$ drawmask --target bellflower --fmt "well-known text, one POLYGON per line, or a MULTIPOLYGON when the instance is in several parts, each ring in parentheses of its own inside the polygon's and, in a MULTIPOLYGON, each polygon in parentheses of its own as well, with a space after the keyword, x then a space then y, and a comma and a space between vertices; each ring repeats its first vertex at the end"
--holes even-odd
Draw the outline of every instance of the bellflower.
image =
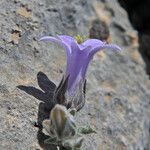
POLYGON ((67 64, 65 76, 66 79, 69 75, 67 90, 69 94, 74 94, 74 93, 78 87, 81 82, 83 83, 85 81, 87 69, 89 64, 93 57, 95 53, 104 49, 121 50, 120 47, 114 44, 107 44, 107 43, 97 39, 89 39, 82 43, 81 39, 77 40, 72 37, 65 35, 61 35, 56 37, 49 36, 45 36, 40 39, 42 41, 54 42, 58 44, 64 48, 66 52, 67 58, 67 64))

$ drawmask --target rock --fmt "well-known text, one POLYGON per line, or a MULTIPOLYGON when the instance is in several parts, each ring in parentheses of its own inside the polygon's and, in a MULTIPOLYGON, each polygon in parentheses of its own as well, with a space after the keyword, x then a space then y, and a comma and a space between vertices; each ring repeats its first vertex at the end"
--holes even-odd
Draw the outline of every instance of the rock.
POLYGON ((108 27, 106 23, 97 18, 98 19, 93 20, 91 26, 90 30, 89 31, 89 36, 92 40, 92 38, 95 39, 99 39, 103 41, 103 40, 107 41, 109 37, 109 31, 108 27))
POLYGON ((17 9, 16 12, 18 14, 26 18, 32 17, 31 16, 30 10, 29 12, 26 8, 23 7, 21 7, 17 9))
POLYGON ((145 69, 145 64, 138 50, 138 32, 134 30, 129 21, 127 13, 119 4, 116 0, 112 1, 105 0, 78 0, 74 1, 68 0, 48 0, 38 1, 18 0, 12 1, 0 0, 0 16, 1 20, 0 43, 0 98, 0 120, 1 124, 0 135, 0 149, 5 150, 12 150, 16 149, 23 150, 42 149, 43 143, 38 143, 39 137, 45 138, 35 126, 34 128, 33 121, 37 122, 39 109, 41 112, 40 121, 49 116, 44 116, 45 112, 49 110, 48 107, 50 105, 51 93, 44 90, 38 86, 36 77, 39 79, 38 72, 41 71, 48 76, 44 75, 45 82, 53 87, 47 86, 52 90, 56 89, 54 85, 50 83, 47 77, 57 85, 60 81, 63 75, 62 70, 65 71, 66 58, 64 50, 56 45, 51 43, 44 43, 37 41, 41 36, 48 35, 67 34, 73 36, 78 34, 88 36, 93 18, 105 22, 109 30, 109 42, 118 44, 123 50, 122 52, 112 52, 106 50, 97 54, 90 65, 87 76, 87 85, 86 104, 83 109, 79 112, 76 120, 79 125, 84 125, 91 124, 96 130, 98 134, 86 135, 83 150, 95 150, 99 149, 122 150, 146 150, 150 149, 150 88, 150 82, 145 69), (19 37, 13 44, 11 35, 17 25, 19 37), (16 14, 16 9, 24 7, 20 14, 16 14), (47 108, 44 100, 49 102, 47 108), (17 88, 20 84, 22 90, 17 88))

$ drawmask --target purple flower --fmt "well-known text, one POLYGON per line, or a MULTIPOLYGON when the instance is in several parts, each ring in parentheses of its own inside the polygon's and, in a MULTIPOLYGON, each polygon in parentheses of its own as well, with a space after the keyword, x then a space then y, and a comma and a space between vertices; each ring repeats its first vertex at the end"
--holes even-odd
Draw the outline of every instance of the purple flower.
POLYGON ((64 48, 66 52, 67 58, 67 64, 65 77, 66 79, 69 75, 68 81, 68 85, 67 90, 69 94, 73 94, 76 90, 80 83, 85 81, 87 69, 89 64, 93 57, 95 53, 103 49, 121 50, 121 48, 116 45, 112 44, 107 44, 107 43, 97 39, 89 39, 84 42, 79 44, 75 39, 69 36, 63 35, 55 37, 48 36, 45 36, 40 39, 41 41, 45 41, 54 42, 58 44, 64 48))

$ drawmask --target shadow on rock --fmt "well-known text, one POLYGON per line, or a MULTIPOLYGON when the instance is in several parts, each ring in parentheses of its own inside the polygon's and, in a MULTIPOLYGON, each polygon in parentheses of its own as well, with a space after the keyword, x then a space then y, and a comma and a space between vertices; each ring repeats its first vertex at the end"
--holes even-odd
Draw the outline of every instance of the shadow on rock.
POLYGON ((129 18, 130 21, 134 28, 138 31, 139 43, 139 52, 140 52, 142 57, 145 62, 146 66, 146 71, 150 78, 150 48, 149 50, 150 44, 150 11, 149 6, 150 8, 150 1, 148 0, 142 0, 144 1, 138 0, 134 0, 130 1, 126 0, 119 0, 119 2, 123 8, 127 11, 129 18))
MULTIPOLYGON (((36 124, 35 122, 35 127, 38 127, 39 129, 37 134, 37 138, 40 146, 45 150, 57 150, 57 147, 52 145, 48 145, 44 144, 44 141, 49 137, 42 133, 42 124, 43 120, 48 119, 51 111, 55 104, 54 100, 53 102, 53 97, 55 89, 56 89, 56 85, 51 81, 48 78, 43 72, 39 72, 37 75, 37 79, 39 87, 43 90, 40 90, 36 88, 31 86, 27 86, 21 85, 17 86, 19 89, 24 91, 28 94, 34 97, 40 101, 41 101, 38 108, 38 119, 36 124)), ((63 148, 60 149, 63 150, 63 148)))

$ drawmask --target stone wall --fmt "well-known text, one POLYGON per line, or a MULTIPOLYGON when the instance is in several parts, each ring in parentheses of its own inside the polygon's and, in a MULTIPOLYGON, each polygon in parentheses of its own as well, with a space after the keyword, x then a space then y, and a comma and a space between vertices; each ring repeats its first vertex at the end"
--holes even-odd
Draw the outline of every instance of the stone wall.
MULTIPOLYGON (((117 44, 124 50, 121 52, 113 52, 109 50, 98 52, 90 65, 87 76, 87 86, 86 105, 78 114, 76 119, 79 125, 91 124, 97 130, 97 134, 86 135, 83 150, 149 150, 150 146, 150 82, 145 68, 145 64, 139 52, 138 32, 134 30, 129 21, 127 12, 119 4, 116 0, 109 1, 109 0, 41 0, 0 0, 0 65, 0 121, 1 125, 0 132, 0 149, 5 150, 29 150, 42 149, 42 145, 39 145, 37 138, 38 130, 33 123, 37 120, 39 105, 43 104, 37 97, 33 97, 30 91, 19 90, 16 86, 23 85, 35 89, 35 93, 39 88, 37 82, 37 75, 40 70, 44 73, 57 85, 60 81, 65 69, 66 60, 64 50, 56 45, 51 43, 38 42, 39 37, 46 35, 50 35, 65 34, 73 36, 79 34, 86 37, 99 38, 108 42, 117 44)), ((45 93, 41 89, 41 94, 45 93)))

